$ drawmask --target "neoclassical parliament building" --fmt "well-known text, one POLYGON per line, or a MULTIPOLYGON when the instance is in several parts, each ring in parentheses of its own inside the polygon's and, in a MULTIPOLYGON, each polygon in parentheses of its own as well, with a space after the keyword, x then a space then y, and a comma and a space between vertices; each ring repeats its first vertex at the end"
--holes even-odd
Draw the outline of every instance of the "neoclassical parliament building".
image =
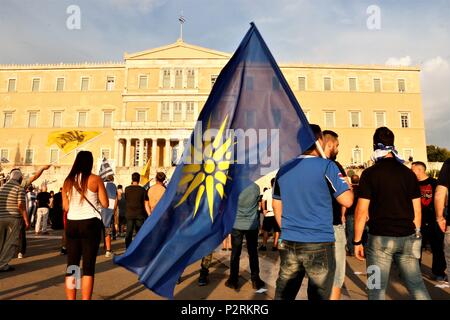
MULTIPOLYGON (((104 132, 99 138, 84 146, 83 149, 93 151, 96 171, 103 156, 108 159, 116 171, 116 182, 126 185, 130 183, 132 172, 140 171, 149 160, 152 174, 159 170, 171 173, 172 162, 178 144, 189 137, 199 113, 206 101, 217 76, 230 58, 231 54, 188 44, 180 39, 173 44, 132 54, 124 53, 124 61, 116 63, 99 63, 28 65, 0 65, 0 146, 2 171, 6 173, 13 167, 20 167, 26 175, 35 172, 39 166, 53 162, 57 163, 40 178, 50 183, 49 190, 57 190, 66 176, 75 158, 75 152, 65 157, 56 146, 47 146, 48 135, 53 131, 66 130, 82 130, 104 132)), ((360 166, 369 161, 372 151, 372 136, 376 127, 387 126, 395 132, 397 150, 405 158, 426 161, 426 143, 420 84, 420 69, 416 67, 396 67, 381 65, 339 65, 292 63, 281 63, 280 67, 309 121, 318 124, 323 128, 336 131, 340 137, 340 152, 337 159, 345 166, 360 166)))

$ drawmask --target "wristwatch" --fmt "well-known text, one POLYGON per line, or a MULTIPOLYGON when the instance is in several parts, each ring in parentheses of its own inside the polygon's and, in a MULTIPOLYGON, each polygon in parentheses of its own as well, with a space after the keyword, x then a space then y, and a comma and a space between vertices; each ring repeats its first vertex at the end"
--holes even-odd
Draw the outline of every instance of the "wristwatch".
POLYGON ((360 241, 356 241, 352 240, 352 244, 356 246, 359 245, 361 245, 363 241, 362 242, 362 238, 360 241))

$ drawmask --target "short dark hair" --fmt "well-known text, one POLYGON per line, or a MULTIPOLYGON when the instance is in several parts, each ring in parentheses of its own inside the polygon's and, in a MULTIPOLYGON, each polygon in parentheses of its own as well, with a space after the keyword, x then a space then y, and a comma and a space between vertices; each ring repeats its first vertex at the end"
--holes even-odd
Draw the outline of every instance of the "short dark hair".
POLYGON ((117 189, 123 189, 123 187, 120 183, 117 187, 117 189))
POLYGON ((325 130, 322 132, 323 136, 329 135, 335 138, 338 138, 338 134, 335 132, 331 130, 325 130))
POLYGON ((140 178, 140 174, 138 172, 134 172, 132 175, 132 182, 138 182, 139 184, 140 178))
POLYGON ((421 161, 416 161, 412 163, 413 167, 415 165, 422 166, 424 168, 425 172, 427 168, 425 163, 421 161))
POLYGON ((381 143, 385 146, 394 146, 394 134, 389 128, 385 127, 381 127, 377 129, 376 130, 373 137, 374 148, 376 149, 377 144, 381 143))
POLYGON ((156 180, 159 182, 163 183, 166 179, 166 176, 164 172, 157 172, 156 176, 156 180))
POLYGON ((360 178, 357 174, 353 174, 351 177, 351 183, 354 184, 358 184, 360 180, 360 178))

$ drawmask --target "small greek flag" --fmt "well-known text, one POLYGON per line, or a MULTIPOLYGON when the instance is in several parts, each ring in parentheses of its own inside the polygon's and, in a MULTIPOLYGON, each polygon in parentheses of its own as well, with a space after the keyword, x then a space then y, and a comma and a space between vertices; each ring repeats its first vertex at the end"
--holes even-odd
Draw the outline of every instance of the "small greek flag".
POLYGON ((185 20, 184 16, 181 15, 179 18, 179 22, 181 23, 185 23, 186 20, 185 20))
POLYGON ((106 178, 110 176, 111 175, 115 175, 111 166, 108 162, 106 158, 103 158, 103 160, 100 167, 99 174, 103 181, 106 181, 106 178))

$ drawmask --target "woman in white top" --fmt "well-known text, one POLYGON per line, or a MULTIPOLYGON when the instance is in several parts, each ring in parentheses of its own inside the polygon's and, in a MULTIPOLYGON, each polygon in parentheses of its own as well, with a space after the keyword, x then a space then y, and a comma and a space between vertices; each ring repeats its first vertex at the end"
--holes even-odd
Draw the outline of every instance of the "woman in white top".
POLYGON ((100 242, 102 225, 100 211, 101 207, 107 208, 109 204, 104 184, 100 177, 91 173, 93 165, 93 157, 91 152, 87 151, 82 151, 78 153, 72 168, 64 183, 62 193, 64 211, 67 212, 67 222, 65 231, 67 240, 67 268, 65 286, 66 296, 68 300, 76 300, 76 289, 79 289, 79 280, 81 275, 79 267, 81 258, 83 258, 83 275, 81 279, 82 300, 90 300, 92 295, 94 280, 96 258, 100 242))

